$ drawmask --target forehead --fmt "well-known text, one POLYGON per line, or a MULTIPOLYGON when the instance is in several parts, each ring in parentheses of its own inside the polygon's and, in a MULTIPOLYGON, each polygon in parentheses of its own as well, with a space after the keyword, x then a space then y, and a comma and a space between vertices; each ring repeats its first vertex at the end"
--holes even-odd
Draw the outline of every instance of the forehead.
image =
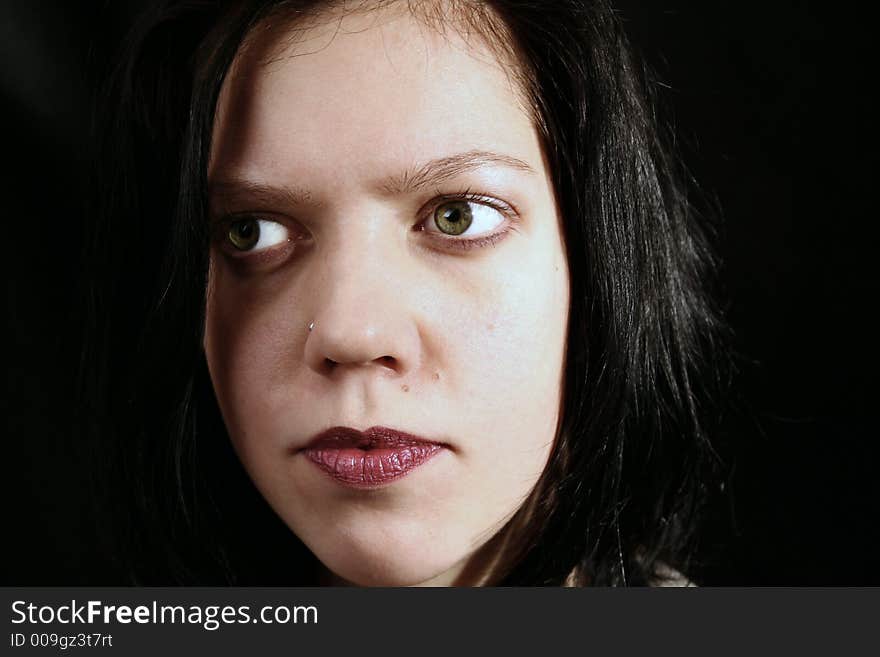
POLYGON ((406 9, 392 8, 320 16, 304 22, 258 31, 250 37, 226 79, 218 102, 211 162, 212 174, 221 169, 247 174, 282 173, 285 167, 301 176, 304 165, 312 172, 333 172, 350 180, 366 171, 476 149, 498 151, 537 164, 541 163, 538 139, 513 65, 481 36, 458 25, 430 25, 406 9))

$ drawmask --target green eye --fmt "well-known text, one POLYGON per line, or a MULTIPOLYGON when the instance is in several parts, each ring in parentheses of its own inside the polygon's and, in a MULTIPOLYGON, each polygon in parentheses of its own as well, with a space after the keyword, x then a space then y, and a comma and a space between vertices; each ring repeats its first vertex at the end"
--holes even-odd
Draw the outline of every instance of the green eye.
POLYGON ((241 251, 249 251, 258 243, 260 236, 260 228, 258 220, 254 219, 243 219, 231 222, 227 235, 229 240, 235 248, 241 251))
POLYGON ((443 203, 437 207, 434 213, 434 219, 435 223, 442 233, 452 235, 460 235, 468 229, 473 221, 472 211, 469 202, 465 201, 451 201, 443 203))

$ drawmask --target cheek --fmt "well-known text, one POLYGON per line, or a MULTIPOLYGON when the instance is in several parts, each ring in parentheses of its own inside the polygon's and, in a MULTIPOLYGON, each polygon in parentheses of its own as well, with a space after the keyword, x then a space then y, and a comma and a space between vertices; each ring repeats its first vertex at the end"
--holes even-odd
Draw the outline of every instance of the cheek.
POLYGON ((524 496, 540 475, 549 456, 558 422, 569 303, 568 271, 562 255, 550 250, 544 253, 537 249, 529 253, 516 252, 517 257, 497 268, 497 275, 483 279, 479 301, 465 305, 455 324, 459 337, 449 343, 462 417, 467 417, 473 441, 464 455, 472 461, 475 487, 484 488, 488 499, 490 487, 508 499, 524 496))
POLYGON ((206 312, 205 350, 212 381, 225 422, 235 443, 241 442, 247 434, 262 434, 259 418, 268 418, 273 410, 272 395, 297 367, 309 329, 299 317, 301 307, 296 290, 284 285, 284 279, 271 279, 258 284, 240 278, 223 267, 212 263, 206 312))

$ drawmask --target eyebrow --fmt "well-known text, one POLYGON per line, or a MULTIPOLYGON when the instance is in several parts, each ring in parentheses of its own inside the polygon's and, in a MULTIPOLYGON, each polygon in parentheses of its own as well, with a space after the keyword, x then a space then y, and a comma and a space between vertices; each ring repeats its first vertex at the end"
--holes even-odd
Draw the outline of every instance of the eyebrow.
MULTIPOLYGON (((471 151, 433 159, 397 175, 387 177, 378 184, 377 189, 387 194, 408 194, 437 186, 448 180, 480 168, 492 166, 510 168, 532 174, 536 173, 533 167, 522 160, 511 156, 480 150, 471 151)), ((285 185, 281 186, 268 185, 245 179, 234 178, 209 181, 209 197, 213 203, 233 203, 239 200, 255 201, 269 206, 284 205, 294 206, 307 205, 316 206, 320 205, 309 191, 303 188, 285 185)))
POLYGON ((402 194, 420 191, 426 188, 435 186, 455 177, 482 167, 495 166, 511 168, 532 174, 536 171, 527 163, 514 157, 481 150, 473 150, 467 152, 434 159, 399 176, 392 176, 383 181, 379 187, 382 191, 392 194, 402 194))
POLYGON ((249 180, 237 179, 209 181, 208 190, 211 203, 230 204, 240 200, 261 203, 271 207, 282 205, 288 206, 309 205, 317 205, 311 193, 307 190, 286 185, 280 186, 267 185, 249 180))

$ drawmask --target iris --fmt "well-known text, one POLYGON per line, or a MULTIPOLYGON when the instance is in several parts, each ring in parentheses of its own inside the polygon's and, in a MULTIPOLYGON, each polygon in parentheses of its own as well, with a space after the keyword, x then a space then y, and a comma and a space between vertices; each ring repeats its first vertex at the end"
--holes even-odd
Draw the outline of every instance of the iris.
POLYGON ((437 207, 434 213, 435 224, 444 233, 452 235, 459 235, 465 232, 473 221, 473 217, 469 202, 463 201, 454 201, 445 203, 437 207))

